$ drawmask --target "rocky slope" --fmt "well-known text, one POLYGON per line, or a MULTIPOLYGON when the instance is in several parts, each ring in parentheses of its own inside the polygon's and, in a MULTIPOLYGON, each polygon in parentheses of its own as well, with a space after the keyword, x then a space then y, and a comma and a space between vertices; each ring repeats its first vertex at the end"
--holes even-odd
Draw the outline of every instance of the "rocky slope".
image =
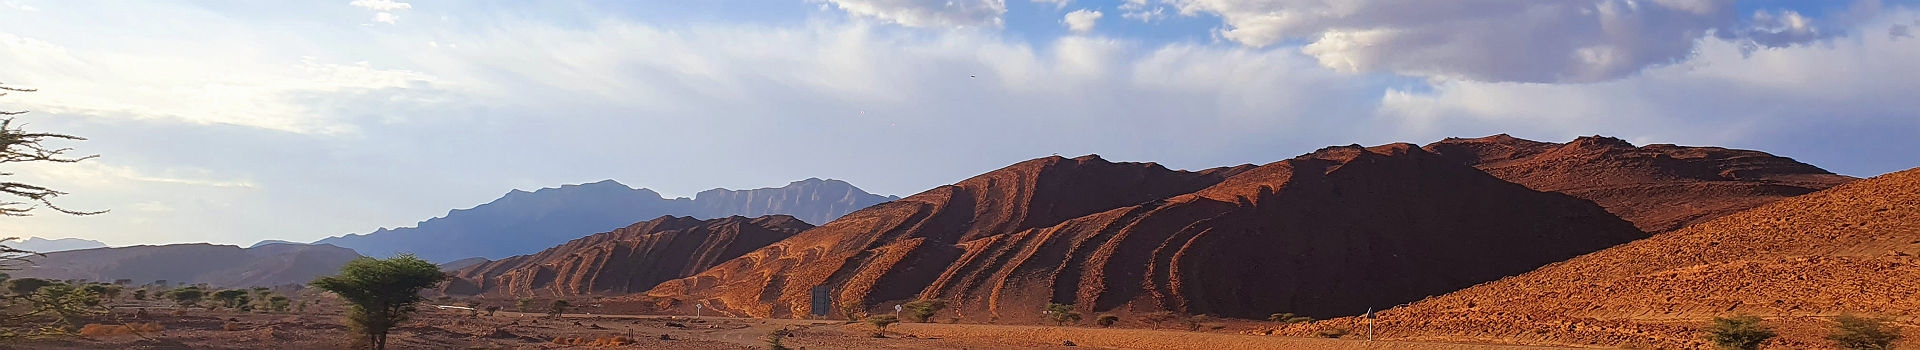
POLYGON ((619 294, 644 291, 663 281, 687 276, 790 236, 813 226, 791 216, 774 215, 755 218, 737 216, 707 220, 668 216, 634 224, 621 229, 580 238, 535 254, 510 257, 496 261, 480 262, 454 272, 455 280, 442 290, 452 295, 562 296, 619 294))
POLYGON ((1666 232, 1789 197, 1801 195, 1857 180, 1789 159, 1757 151, 1657 144, 1638 147, 1619 139, 1599 136, 1581 137, 1565 144, 1531 141, 1503 134, 1473 139, 1450 138, 1423 147, 1461 163, 1472 165, 1497 177, 1543 191, 1558 192, 1593 201, 1648 233, 1666 232))
POLYGON ((1497 179, 1473 168, 1405 143, 1372 148, 1336 147, 1259 167, 1245 166, 1190 172, 1169 170, 1151 163, 1110 163, 1096 157, 1036 159, 855 213, 688 278, 666 282, 639 299, 667 309, 698 301, 730 314, 792 318, 807 311, 812 286, 827 286, 836 301, 872 309, 915 298, 938 298, 954 304, 952 316, 981 320, 1008 318, 1027 321, 1046 302, 1071 303, 1084 313, 1170 310, 1250 318, 1282 311, 1324 316, 1350 314, 1436 295, 1642 237, 1641 232, 1589 202, 1559 194, 1539 192, 1497 179))
POLYGON ((494 201, 468 209, 452 210, 445 216, 422 221, 415 226, 328 238, 317 242, 350 248, 368 256, 385 257, 400 253, 412 253, 432 262, 444 262, 473 257, 492 259, 531 253, 593 233, 604 232, 663 215, 720 218, 737 215, 798 214, 804 219, 824 222, 858 209, 895 198, 869 194, 839 180, 808 179, 794 182, 784 187, 736 191, 718 189, 702 192, 694 199, 681 198, 667 199, 652 190, 631 188, 612 180, 542 189, 531 192, 515 190, 494 201))
POLYGON ((330 245, 268 244, 250 248, 225 245, 197 244, 149 245, 54 252, 32 259, 35 266, 12 273, 16 277, 31 277, 62 280, 75 279, 109 282, 119 279, 132 279, 136 284, 164 280, 170 283, 206 283, 219 287, 270 286, 307 283, 320 276, 336 274, 345 263, 360 256, 351 250, 330 245))
MULTIPOLYGON (((1638 348, 1706 348, 1700 329, 1712 317, 1742 314, 1762 316, 1782 333, 1771 345, 1781 348, 1815 348, 1829 346, 1823 338, 1832 323, 1828 318, 1843 313, 1896 316, 1906 321, 1920 312, 1920 274, 1920 224, 1920 168, 1876 177, 1793 198, 1576 258, 1524 274, 1380 313, 1381 335, 1394 338, 1508 341, 1538 344, 1618 346, 1638 348)), ((1309 333, 1320 327, 1358 326, 1357 319, 1281 329, 1281 333, 1309 333)), ((1920 332, 1907 326, 1909 338, 1920 332)))

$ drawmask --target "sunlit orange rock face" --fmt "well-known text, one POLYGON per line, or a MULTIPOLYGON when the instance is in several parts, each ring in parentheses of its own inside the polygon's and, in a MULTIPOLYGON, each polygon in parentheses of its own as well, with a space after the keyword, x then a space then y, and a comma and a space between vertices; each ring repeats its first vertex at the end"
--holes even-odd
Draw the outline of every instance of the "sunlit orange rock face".
MULTIPOLYGON (((1823 348, 1835 315, 1848 313, 1903 317, 1920 314, 1920 245, 1920 168, 1871 178, 1780 201, 1555 264, 1531 272, 1383 312, 1376 321, 1383 337, 1508 342, 1554 345, 1617 346, 1636 348, 1708 348, 1701 330, 1710 318, 1743 314, 1761 316, 1782 334, 1769 345, 1782 348, 1823 348)), ((1283 333, 1309 334, 1316 327, 1356 326, 1360 320, 1340 319, 1313 326, 1297 326, 1278 330, 1283 333)), ((1911 327, 1905 327, 1909 337, 1917 332, 1911 327)))
POLYGON ((1163 310, 1256 318, 1279 311, 1321 316, 1357 314, 1369 307, 1383 308, 1453 291, 1643 237, 1633 225, 1580 198, 1528 189, 1411 144, 1334 147, 1267 165, 1176 172, 1151 163, 1114 163, 1092 156, 1071 159, 1054 157, 1028 161, 852 214, 688 278, 666 282, 643 296, 664 307, 684 307, 695 300, 726 313, 766 317, 797 317, 807 312, 813 286, 827 286, 836 302, 889 312, 892 303, 921 298, 948 300, 957 318, 1032 321, 1047 302, 1072 304, 1082 312, 1134 313, 1163 310))
POLYGON ((453 295, 556 296, 609 295, 644 291, 663 281, 690 275, 813 227, 788 215, 771 215, 756 218, 734 217, 705 220, 683 217, 666 216, 609 232, 591 235, 534 254, 511 257, 467 267, 454 272, 455 279, 442 290, 453 295))

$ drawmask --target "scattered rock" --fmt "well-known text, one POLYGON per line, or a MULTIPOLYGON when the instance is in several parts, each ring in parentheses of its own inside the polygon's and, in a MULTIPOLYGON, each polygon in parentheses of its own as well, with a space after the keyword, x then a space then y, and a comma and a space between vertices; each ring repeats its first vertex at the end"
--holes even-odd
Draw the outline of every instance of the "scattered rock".
POLYGON ((1063 346, 1072 347, 1077 346, 1075 343, 1070 340, 1065 340, 1067 341, 1063 341, 1063 346))

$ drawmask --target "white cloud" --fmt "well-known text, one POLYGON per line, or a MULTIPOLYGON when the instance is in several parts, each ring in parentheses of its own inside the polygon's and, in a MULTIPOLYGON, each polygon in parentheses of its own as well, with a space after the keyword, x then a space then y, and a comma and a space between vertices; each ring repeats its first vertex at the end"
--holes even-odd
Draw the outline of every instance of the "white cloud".
MULTIPOLYGON (((341 120, 344 116, 321 113, 305 100, 327 95, 344 96, 381 93, 392 89, 423 89, 435 85, 436 78, 418 72, 377 68, 366 62, 347 64, 319 62, 309 57, 281 63, 279 58, 249 54, 249 50, 234 50, 220 55, 164 48, 154 51, 124 50, 78 50, 31 38, 0 32, 0 60, 16 63, 0 67, 0 75, 41 89, 29 98, 18 98, 14 103, 40 112, 102 117, 182 120, 197 123, 242 125, 296 133, 326 134, 352 132, 357 128, 341 120)), ((394 101, 414 101, 410 94, 390 95, 394 101)))
POLYGON ((1692 53, 1695 40, 1716 32, 1726 35, 1750 35, 1761 45, 1782 46, 1819 38, 1806 19, 1793 12, 1761 13, 1754 18, 1762 27, 1751 30, 1736 28, 1733 0, 1670 0, 1648 1, 1620 0, 1535 1, 1487 0, 1438 1, 1338 0, 1168 0, 1185 15, 1208 14, 1221 16, 1227 27, 1219 33, 1222 37, 1248 46, 1265 47, 1291 39, 1308 41, 1303 51, 1319 59, 1324 66, 1345 71, 1390 72, 1406 75, 1496 81, 1539 82, 1596 82, 1626 77, 1647 68, 1682 60, 1692 53))
POLYGON ((1002 17, 1006 11, 1005 0, 812 0, 827 2, 853 15, 873 18, 910 27, 999 27, 1002 23, 1002 17))
POLYGON ((1087 33, 1092 31, 1097 24, 1097 21, 1104 15, 1099 11, 1093 11, 1085 9, 1081 9, 1069 13, 1064 16, 1061 22, 1068 27, 1070 31, 1077 33, 1087 33))
POLYGON ((411 9, 411 4, 403 2, 398 2, 391 0, 355 0, 348 3, 352 6, 365 8, 377 11, 389 11, 411 9))
POLYGON ((353 0, 349 5, 376 11, 372 20, 373 22, 391 24, 397 24, 398 16, 392 12, 403 10, 407 10, 412 8, 411 3, 398 2, 391 0, 353 0))
POLYGON ((1074 0, 1030 0, 1035 3, 1044 4, 1051 4, 1055 6, 1056 10, 1063 9, 1067 6, 1073 3, 1074 0))
MULTIPOLYGON (((1920 101, 1910 96, 1920 89, 1920 79, 1911 78, 1920 66, 1920 42, 1881 35, 1855 35, 1813 45, 1756 49, 1741 39, 1701 38, 1695 55, 1677 64, 1654 68, 1634 77, 1594 84, 1495 83, 1453 80, 1438 83, 1429 91, 1392 90, 1382 99, 1381 114, 1402 119, 1412 135, 1431 136, 1457 134, 1462 130, 1483 130, 1469 135, 1503 132, 1566 137, 1599 133, 1645 140, 1736 146, 1812 142, 1829 146, 1766 150, 1778 152, 1802 152, 1823 157, 1807 159, 1818 165, 1856 170, 1853 175, 1871 175, 1920 164, 1920 158, 1901 156, 1917 162, 1872 162, 1856 159, 1841 144, 1898 142, 1920 132, 1920 119, 1911 112, 1920 109, 1920 101)), ((1878 33, 1920 16, 1902 10, 1855 29, 1862 33, 1878 33)), ((1864 149, 1852 152, 1878 152, 1864 149)))
POLYGON ((1149 6, 1146 0, 1127 0, 1117 7, 1122 13, 1122 18, 1138 20, 1145 23, 1150 23, 1166 17, 1166 13, 1167 7, 1158 5, 1149 6))
POLYGON ((27 4, 23 4, 12 1, 0 1, 0 5, 3 5, 9 8, 12 8, 24 12, 37 12, 38 8, 27 4))

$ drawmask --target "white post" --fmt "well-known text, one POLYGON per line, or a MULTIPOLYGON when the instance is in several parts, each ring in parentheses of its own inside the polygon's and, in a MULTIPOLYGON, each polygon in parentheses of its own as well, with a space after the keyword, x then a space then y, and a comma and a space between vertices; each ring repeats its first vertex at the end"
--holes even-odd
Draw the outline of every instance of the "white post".
POLYGON ((705 305, 697 303, 696 306, 696 318, 700 318, 702 314, 702 311, 705 305))

